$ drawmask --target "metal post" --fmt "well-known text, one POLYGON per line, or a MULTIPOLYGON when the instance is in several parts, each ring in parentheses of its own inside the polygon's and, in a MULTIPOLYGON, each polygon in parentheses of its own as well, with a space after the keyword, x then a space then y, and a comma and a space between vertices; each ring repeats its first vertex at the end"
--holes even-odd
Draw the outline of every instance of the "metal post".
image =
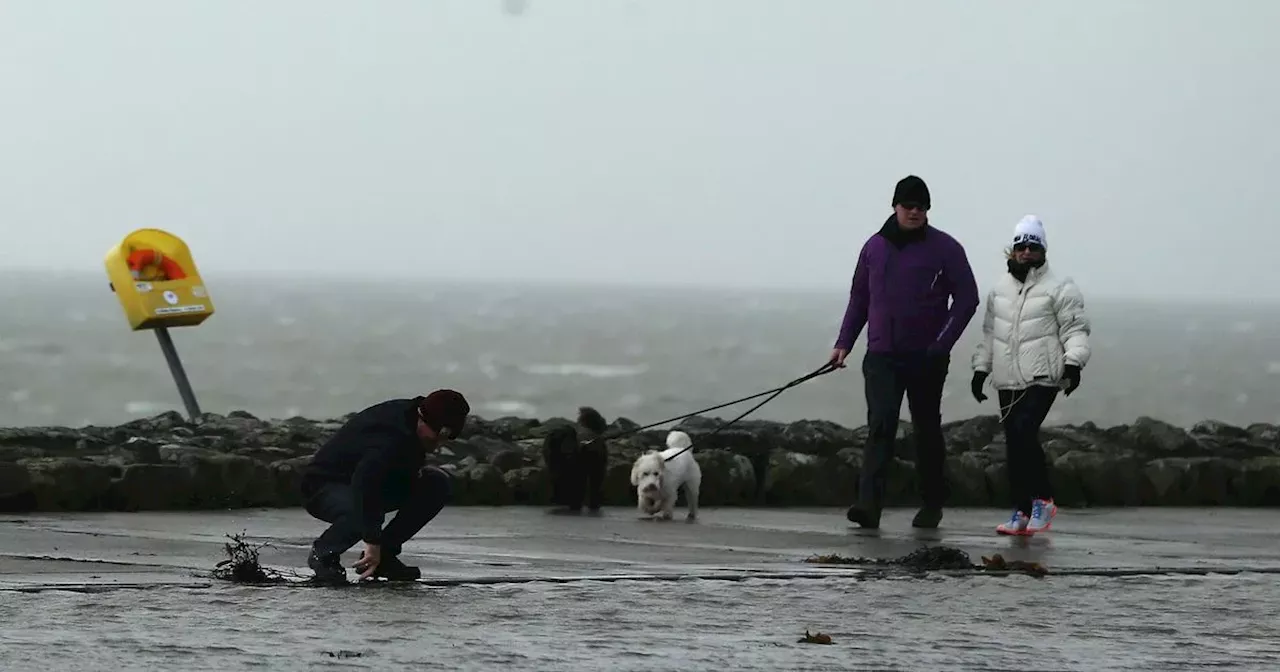
POLYGON ((178 388, 188 414, 192 422, 197 421, 201 414, 193 391, 186 375, 171 337, 166 327, 158 327, 153 329, 169 367, 171 373, 178 388))

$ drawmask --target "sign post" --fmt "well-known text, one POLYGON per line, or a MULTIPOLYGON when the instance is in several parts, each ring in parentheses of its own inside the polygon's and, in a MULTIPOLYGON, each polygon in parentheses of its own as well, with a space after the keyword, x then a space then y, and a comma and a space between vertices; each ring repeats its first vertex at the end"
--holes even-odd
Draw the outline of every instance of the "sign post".
POLYGON ((139 229, 129 234, 106 254, 106 266, 111 288, 118 298, 132 331, 150 330, 154 331, 189 417, 194 422, 200 418, 201 412, 169 331, 169 327, 197 326, 214 313, 214 307, 186 244, 177 236, 158 229, 139 229))

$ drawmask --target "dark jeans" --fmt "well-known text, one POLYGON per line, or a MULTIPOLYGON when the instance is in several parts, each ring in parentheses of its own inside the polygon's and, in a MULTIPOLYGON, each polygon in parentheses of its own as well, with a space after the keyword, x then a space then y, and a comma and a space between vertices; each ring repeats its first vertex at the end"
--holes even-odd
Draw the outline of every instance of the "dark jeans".
POLYGON ((883 507, 888 468, 895 454, 895 440, 904 393, 908 402, 916 447, 915 465, 924 506, 941 508, 950 494, 945 468, 945 441, 942 433, 940 404, 950 356, 927 356, 923 353, 893 354, 867 352, 862 362, 868 417, 868 435, 865 446, 858 501, 862 507, 877 510, 883 507))
MULTIPOLYGON (((386 512, 397 511, 396 515, 382 530, 382 548, 384 556, 398 556, 404 543, 415 535, 441 511, 450 494, 450 476, 439 469, 427 468, 404 486, 389 488, 384 497, 386 512)), ((305 508, 313 517, 331 524, 314 542, 313 547, 319 555, 343 553, 361 540, 361 523, 355 515, 353 487, 346 483, 324 483, 305 501, 305 508)))
POLYGON ((1008 484, 1013 505, 1029 516, 1033 499, 1049 499, 1053 496, 1044 452, 1039 440, 1039 431, 1055 400, 1059 390, 1055 387, 1033 386, 1022 390, 998 390, 998 398, 1004 419, 1002 424, 1005 431, 1008 484))

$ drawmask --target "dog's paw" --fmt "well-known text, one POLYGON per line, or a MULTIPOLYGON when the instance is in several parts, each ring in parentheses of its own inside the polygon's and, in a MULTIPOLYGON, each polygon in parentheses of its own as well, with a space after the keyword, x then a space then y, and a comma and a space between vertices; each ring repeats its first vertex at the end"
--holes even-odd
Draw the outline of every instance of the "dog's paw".
POLYGON ((673 516, 672 512, 662 512, 659 517, 662 520, 667 521, 672 520, 673 516))
POLYGON ((685 521, 688 523, 693 523, 697 521, 697 514, 694 513, 690 513, 686 515, 685 521))

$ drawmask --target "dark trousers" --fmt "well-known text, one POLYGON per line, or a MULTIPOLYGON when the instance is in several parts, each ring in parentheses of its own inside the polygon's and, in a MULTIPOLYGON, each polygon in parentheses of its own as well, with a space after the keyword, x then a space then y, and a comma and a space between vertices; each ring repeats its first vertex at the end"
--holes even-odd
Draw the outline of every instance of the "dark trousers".
POLYGON ((859 504, 865 508, 878 509, 883 507, 888 468, 895 454, 895 440, 904 393, 908 402, 916 447, 915 465, 924 506, 941 508, 950 494, 945 469, 945 441, 942 433, 940 404, 949 362, 948 355, 927 356, 923 353, 893 354, 868 352, 862 362, 868 417, 868 435, 865 446, 859 493, 859 504))
MULTIPOLYGON (((416 477, 399 486, 391 486, 384 494, 385 514, 396 510, 396 516, 382 529, 382 549, 384 556, 398 556, 404 543, 415 535, 441 511, 450 494, 450 476, 439 469, 426 468, 416 477)), ((305 508, 313 517, 331 524, 312 544, 318 555, 341 554, 361 540, 361 522, 355 515, 355 492, 350 484, 336 482, 321 484, 305 502, 305 508)))
POLYGON ((1033 499, 1049 499, 1053 496, 1044 452, 1039 439, 1039 432, 1057 396, 1059 389, 1055 387, 1032 386, 1019 390, 998 390, 998 399, 1002 414, 1006 445, 1006 462, 1009 488, 1013 505, 1029 516, 1033 499))
POLYGON ((603 491, 604 479, 607 467, 607 456, 603 451, 583 450, 553 462, 549 469, 552 492, 552 502, 576 510, 581 508, 584 503, 592 510, 599 509, 603 503, 603 491))

